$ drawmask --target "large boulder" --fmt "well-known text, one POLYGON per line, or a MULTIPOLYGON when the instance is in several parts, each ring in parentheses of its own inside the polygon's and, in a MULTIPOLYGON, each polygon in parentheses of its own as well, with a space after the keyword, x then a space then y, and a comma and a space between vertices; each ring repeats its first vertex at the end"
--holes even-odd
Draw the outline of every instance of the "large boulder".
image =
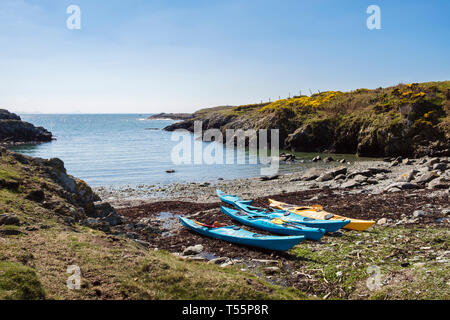
POLYGON ((306 181, 311 181, 316 179, 325 172, 325 169, 321 168, 310 168, 303 173, 301 177, 301 180, 306 181))
POLYGON ((94 204, 95 212, 95 216, 99 218, 103 221, 107 223, 111 226, 115 226, 121 224, 123 222, 121 217, 109 203, 105 202, 97 202, 94 204))

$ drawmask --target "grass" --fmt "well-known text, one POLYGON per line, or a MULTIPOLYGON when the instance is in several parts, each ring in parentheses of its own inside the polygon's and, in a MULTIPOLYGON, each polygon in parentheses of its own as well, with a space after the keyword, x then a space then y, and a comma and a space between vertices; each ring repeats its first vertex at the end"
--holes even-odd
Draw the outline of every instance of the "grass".
POLYGON ((301 145, 286 139, 298 129, 313 128, 314 135, 324 138, 306 144, 309 148, 311 144, 318 150, 334 149, 338 153, 357 153, 363 156, 410 155, 415 151, 414 144, 421 145, 426 142, 440 140, 444 142, 450 138, 450 81, 402 84, 392 87, 371 90, 360 89, 349 92, 329 91, 307 96, 301 96, 264 103, 238 106, 225 106, 199 110, 194 115, 194 120, 210 120, 222 130, 233 128, 241 128, 244 122, 246 128, 259 129, 280 129, 280 144, 298 151, 312 151, 301 145), (386 141, 387 149, 380 146, 377 140, 386 141), (401 139, 405 142, 401 144, 396 143, 396 139, 401 139), (346 137, 347 141, 342 141, 341 137, 346 137), (387 141, 392 136, 391 141, 387 141))
POLYGON ((23 260, 39 274, 38 279, 47 293, 47 299, 302 299, 306 297, 301 291, 270 284, 236 268, 224 269, 218 266, 182 260, 167 252, 146 250, 130 240, 118 239, 111 241, 109 236, 101 232, 69 231, 59 226, 53 228, 37 232, 27 237, 8 237, 7 244, 0 242, 0 259, 15 263, 23 260), (69 265, 76 265, 80 267, 82 275, 81 290, 69 290, 66 286, 67 275, 66 270, 69 265))
POLYGON ((35 270, 22 264, 4 261, 0 261, 0 300, 29 300, 33 299, 36 300, 45 299, 45 291, 36 274, 35 270))
POLYGON ((344 232, 343 236, 338 238, 324 238, 327 245, 322 245, 321 250, 317 250, 317 244, 311 244, 297 247, 293 250, 295 254, 303 259, 301 269, 306 273, 312 273, 320 282, 318 295, 323 296, 331 292, 331 298, 409 299, 450 299, 450 291, 448 282, 450 278, 450 271, 447 263, 439 262, 436 258, 445 254, 450 244, 448 228, 428 227, 381 227, 377 226, 371 231, 360 233, 344 232), (382 286, 379 291, 370 291, 366 285, 369 275, 368 266, 375 266, 380 267, 382 286))
POLYGON ((302 299, 306 297, 301 291, 270 284, 249 273, 245 273, 236 268, 225 269, 215 265, 185 261, 167 252, 149 250, 129 239, 114 236, 76 224, 72 226, 64 225, 64 217, 38 203, 25 199, 30 190, 43 189, 46 195, 46 200, 59 205, 69 205, 66 199, 61 196, 60 189, 51 181, 40 173, 39 167, 20 164, 11 157, 3 155, 0 159, 0 179, 20 181, 20 188, 13 190, 0 185, 0 212, 14 213, 20 218, 21 226, 0 226, 2 230, 10 229, 21 231, 19 235, 0 235, 0 299, 302 299), (69 290, 65 284, 69 276, 66 269, 71 265, 78 265, 81 270, 81 290, 69 290), (34 230, 26 230, 32 226, 34 230))

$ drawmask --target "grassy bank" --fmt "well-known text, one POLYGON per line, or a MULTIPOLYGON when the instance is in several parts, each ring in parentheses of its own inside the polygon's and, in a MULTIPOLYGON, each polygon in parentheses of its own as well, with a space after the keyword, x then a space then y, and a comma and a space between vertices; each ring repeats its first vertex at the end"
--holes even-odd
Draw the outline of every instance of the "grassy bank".
POLYGON ((320 248, 314 244, 298 247, 293 252, 303 260, 298 271, 311 276, 315 280, 313 285, 309 288, 300 285, 310 293, 315 292, 318 296, 333 298, 370 299, 450 299, 449 283, 450 279, 450 271, 448 267, 449 231, 447 227, 425 226, 415 227, 393 226, 385 227, 377 226, 371 230, 363 233, 344 232, 341 238, 326 238, 325 243, 320 248), (368 288, 367 281, 376 278, 369 267, 377 266, 380 271, 380 287, 368 288))
POLYGON ((53 181, 41 173, 44 167, 22 164, 8 154, 3 154, 0 163, 0 214, 13 214, 21 222, 0 226, 0 299, 298 299, 306 297, 301 291, 273 285, 250 274, 242 272, 238 269, 223 269, 217 266, 181 260, 168 252, 151 250, 133 240, 116 236, 71 222, 65 211, 60 209, 65 206, 71 208, 72 204, 66 200, 64 191, 53 181), (81 268, 82 280, 80 290, 69 290, 66 285, 66 280, 71 275, 66 272, 69 265, 77 265, 81 268), (36 190, 44 190, 45 200, 38 201, 29 196, 36 190), (56 203, 59 207, 50 207, 48 203, 56 203))

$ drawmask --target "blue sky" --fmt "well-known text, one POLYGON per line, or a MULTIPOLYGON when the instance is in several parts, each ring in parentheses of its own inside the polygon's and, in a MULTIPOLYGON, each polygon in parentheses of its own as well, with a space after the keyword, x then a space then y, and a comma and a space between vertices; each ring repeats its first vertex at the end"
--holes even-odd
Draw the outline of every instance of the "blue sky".
POLYGON ((373 88, 401 83, 450 79, 450 0, 421 1, 391 0, 386 1, 340 0, 293 1, 275 0, 174 0, 170 1, 136 0, 0 0, 0 107, 22 112, 71 113, 118 113, 189 112, 205 107, 254 103, 311 90, 350 90, 361 87, 373 88), (381 8, 381 30, 367 30, 367 7, 373 3, 381 8), (81 30, 68 30, 66 8, 73 3, 81 8, 81 30))

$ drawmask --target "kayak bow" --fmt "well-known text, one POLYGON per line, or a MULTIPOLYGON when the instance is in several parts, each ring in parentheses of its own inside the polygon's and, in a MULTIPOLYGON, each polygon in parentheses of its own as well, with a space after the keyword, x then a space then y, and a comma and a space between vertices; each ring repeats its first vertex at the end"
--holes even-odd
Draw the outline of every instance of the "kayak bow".
POLYGON ((310 218, 319 219, 323 219, 331 221, 342 221, 347 220, 351 221, 347 225, 343 227, 345 229, 363 231, 375 224, 375 221, 370 220, 366 220, 356 219, 346 217, 324 211, 322 206, 318 205, 308 206, 300 206, 292 205, 281 202, 275 200, 269 199, 270 206, 274 208, 285 210, 301 216, 310 218))
POLYGON ((284 210, 260 208, 252 206, 252 200, 247 200, 245 201, 235 195, 228 195, 217 189, 217 194, 223 202, 233 205, 236 209, 245 211, 246 213, 254 215, 264 215, 270 218, 279 218, 285 221, 302 225, 307 227, 316 228, 321 228, 328 232, 335 232, 350 223, 350 220, 334 220, 332 221, 320 219, 315 219, 310 217, 306 217, 284 210))
POLYGON ((279 236, 263 235, 251 232, 236 226, 220 226, 219 224, 207 225, 180 216, 180 221, 182 225, 202 235, 222 240, 233 243, 273 250, 284 251, 288 250, 299 243, 304 240, 305 236, 279 236))
POLYGON ((252 215, 245 212, 236 210, 222 206, 221 207, 221 211, 233 219, 243 224, 254 228, 271 232, 278 234, 287 235, 304 235, 307 239, 316 240, 320 240, 325 233, 324 229, 306 227, 299 224, 293 223, 289 221, 284 221, 281 219, 275 219, 262 215, 252 215))

